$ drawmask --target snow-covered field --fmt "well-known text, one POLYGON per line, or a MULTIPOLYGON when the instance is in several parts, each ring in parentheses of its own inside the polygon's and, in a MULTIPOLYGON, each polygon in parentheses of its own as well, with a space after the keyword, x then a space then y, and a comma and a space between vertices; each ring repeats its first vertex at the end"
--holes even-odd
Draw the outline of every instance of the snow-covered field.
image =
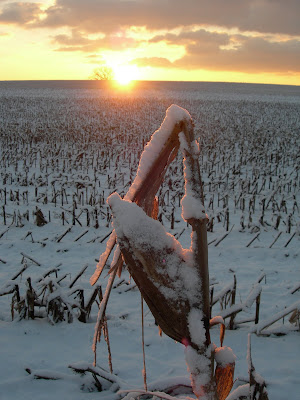
MULTIPOLYGON (((16 300, 12 322, 11 303, 17 298, 14 289, 17 284, 24 311, 29 276, 33 288, 44 304, 54 298, 49 288, 69 304, 77 304, 81 300, 75 295, 84 292, 85 306, 94 290, 89 281, 111 230, 111 215, 105 199, 114 191, 124 195, 133 181, 142 149, 163 120, 167 108, 174 103, 187 109, 193 118, 201 147, 200 164, 204 186, 206 211, 211 219, 208 229, 210 279, 213 299, 212 316, 225 314, 231 306, 234 275, 236 279, 235 307, 241 309, 231 321, 233 329, 226 329, 225 345, 230 346, 236 355, 235 388, 249 378, 246 356, 248 336, 251 332, 253 365, 266 381, 269 398, 273 400, 300 400, 300 348, 299 313, 292 311, 300 308, 300 217, 299 175, 300 125, 300 89, 293 87, 218 84, 159 86, 143 88, 130 92, 120 92, 96 89, 13 88, 3 84, 0 89, 0 294, 11 292, 0 297, 0 399, 117 399, 126 395, 117 390, 143 389, 143 364, 141 328, 141 300, 139 292, 125 269, 115 282, 106 311, 113 372, 117 377, 114 384, 103 381, 103 392, 97 392, 92 374, 82 376, 74 373, 70 365, 82 368, 94 360, 92 345, 98 306, 94 301, 87 323, 78 321, 79 307, 68 309, 74 320, 53 323, 53 315, 46 315, 46 307, 34 307, 36 319, 21 319, 16 300), (252 303, 247 302, 253 288, 258 295, 261 289, 258 325, 254 321, 257 307, 255 295, 252 303), (36 226, 37 208, 42 212, 45 224, 36 226), (85 271, 69 290, 71 282, 86 265, 85 271), (53 273, 45 276, 52 268, 57 268, 57 276, 53 273), (271 324, 278 313, 279 320, 271 324), (53 379, 35 379, 39 376, 53 379), (25 265, 25 270, 15 278, 25 265)), ((161 390, 176 384, 189 385, 189 376, 185 365, 183 346, 164 335, 160 338, 155 321, 144 305, 146 373, 149 390, 161 390)), ((179 156, 171 165, 159 194, 160 213, 159 218, 169 232, 176 236, 184 247, 190 247, 190 229, 181 217, 180 200, 183 194, 182 162, 179 156)), ((107 347, 103 336, 97 350, 97 365, 109 371, 107 347)), ((211 329, 212 341, 219 345, 219 327, 211 329)), ((107 281, 108 264, 99 282, 104 292, 107 281)))

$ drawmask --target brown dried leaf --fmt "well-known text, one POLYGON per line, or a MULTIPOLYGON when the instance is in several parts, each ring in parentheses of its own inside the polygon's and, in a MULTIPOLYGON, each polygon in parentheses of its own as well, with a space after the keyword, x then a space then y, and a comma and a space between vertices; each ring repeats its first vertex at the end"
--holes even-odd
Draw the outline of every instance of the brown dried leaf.
POLYGON ((220 316, 216 316, 210 320, 210 328, 216 325, 220 324, 220 345, 222 348, 225 335, 225 324, 224 319, 220 316))
POLYGON ((222 348, 223 344, 223 343, 225 335, 225 324, 221 324, 220 329, 220 342, 222 348))
POLYGON ((295 309, 297 310, 294 310, 294 311, 289 319, 289 321, 291 324, 295 324, 296 325, 300 318, 300 314, 299 310, 295 309))
POLYGON ((218 399, 221 400, 225 400, 232 388, 233 384, 234 368, 234 364, 229 364, 225 366, 223 366, 217 365, 215 372, 215 376, 217 388, 218 399))
POLYGON ((156 195, 153 201, 153 207, 151 217, 152 218, 156 220, 158 219, 159 205, 158 201, 158 197, 156 195))

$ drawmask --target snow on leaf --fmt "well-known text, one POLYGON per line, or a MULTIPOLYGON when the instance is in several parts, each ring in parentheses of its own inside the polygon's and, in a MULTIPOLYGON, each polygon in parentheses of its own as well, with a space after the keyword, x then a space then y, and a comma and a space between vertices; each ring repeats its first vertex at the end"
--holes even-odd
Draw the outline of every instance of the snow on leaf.
POLYGON ((145 180, 146 177, 154 161, 159 154, 164 145, 172 132, 175 125, 179 122, 183 120, 191 120, 189 113, 184 109, 178 106, 173 104, 167 109, 165 118, 161 125, 159 129, 152 134, 151 140, 145 147, 140 159, 138 170, 135 178, 128 192, 125 197, 126 200, 133 200, 135 194, 145 180))
POLYGON ((147 216, 145 212, 136 204, 126 200, 122 200, 118 194, 114 193, 108 198, 108 202, 112 210, 113 216, 113 225, 118 237, 118 242, 122 241, 122 246, 126 246, 125 242, 121 239, 126 238, 146 269, 147 264, 147 260, 142 257, 142 254, 147 254, 152 257, 155 267, 155 275, 164 276, 164 286, 159 284, 160 289, 165 296, 169 298, 188 298, 192 304, 200 301, 199 292, 200 279, 197 272, 193 267, 190 249, 184 249, 174 236, 168 233, 160 222, 147 216))

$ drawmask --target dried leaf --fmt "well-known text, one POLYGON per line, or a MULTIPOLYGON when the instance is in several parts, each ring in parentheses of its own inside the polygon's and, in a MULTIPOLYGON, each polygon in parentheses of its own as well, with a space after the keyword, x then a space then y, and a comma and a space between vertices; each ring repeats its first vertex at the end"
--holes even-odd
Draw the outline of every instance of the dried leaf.
POLYGON ((225 324, 224 319, 220 316, 216 316, 210 320, 210 328, 215 325, 220 324, 220 345, 222 348, 225 335, 225 324))
POLYGON ((221 348, 223 345, 223 343, 225 335, 225 324, 221 324, 220 329, 220 338, 221 348))
POLYGON ((294 311, 289 319, 289 321, 291 324, 295 324, 296 325, 300 318, 300 314, 299 310, 295 309, 297 310, 294 310, 294 311))
POLYGON ((215 376, 217 388, 218 399, 221 400, 225 400, 232 388, 233 384, 234 370, 235 364, 229 364, 225 366, 217 365, 215 372, 215 376))
POLYGON ((158 326, 159 334, 160 337, 162 337, 162 328, 161 330, 160 326, 158 326))
POLYGON ((156 195, 153 201, 153 207, 151 217, 152 218, 156 220, 158 219, 159 205, 158 201, 158 197, 156 195))
POLYGON ((94 273, 90 279, 90 282, 92 286, 96 283, 100 276, 108 259, 110 254, 114 247, 116 243, 116 236, 115 231, 113 231, 109 238, 106 245, 106 249, 104 253, 100 256, 99 261, 97 265, 97 267, 94 273))

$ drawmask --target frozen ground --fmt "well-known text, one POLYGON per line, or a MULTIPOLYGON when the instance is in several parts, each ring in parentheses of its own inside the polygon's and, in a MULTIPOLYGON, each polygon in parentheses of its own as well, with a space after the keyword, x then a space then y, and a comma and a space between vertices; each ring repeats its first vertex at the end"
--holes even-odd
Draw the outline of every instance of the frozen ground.
MULTIPOLYGON (((11 294, 0 297, 0 400, 58 399, 67 400, 101 399, 114 400, 121 396, 108 387, 101 393, 95 391, 92 376, 83 377, 72 372, 68 365, 93 364, 92 343, 97 312, 97 304, 93 305, 91 316, 86 324, 75 319, 70 325, 65 321, 53 325, 45 318, 18 320, 18 314, 11 320, 11 294), (34 379, 34 374, 55 378, 50 380, 34 379), (32 370, 30 375, 25 369, 32 370)), ((213 232, 208 232, 210 278, 215 295, 232 282, 235 274, 237 281, 236 305, 243 303, 254 285, 263 275, 259 319, 260 327, 269 318, 300 300, 300 289, 292 294, 292 290, 300 281, 300 261, 299 212, 294 214, 294 225, 288 234, 286 223, 277 230, 269 226, 261 228, 259 237, 249 245, 256 234, 255 230, 241 228, 241 213, 234 209, 233 200, 229 202, 230 218, 230 234, 219 242, 226 232, 226 223, 215 223, 213 232), (285 246, 295 231, 292 241, 285 246), (274 244, 279 231, 283 231, 274 244)), ((29 205, 17 207, 15 201, 6 205, 7 225, 3 224, 3 210, 0 217, 0 291, 4 289, 6 284, 22 268, 24 254, 29 268, 15 281, 19 284, 21 295, 25 293, 27 276, 34 282, 49 269, 60 264, 60 274, 68 274, 61 286, 66 287, 86 263, 89 267, 75 284, 84 289, 86 297, 93 291, 88 280, 94 271, 99 255, 105 250, 105 241, 101 242, 111 229, 104 220, 100 220, 100 228, 90 226, 87 233, 78 239, 88 228, 77 223, 58 243, 57 239, 70 225, 62 226, 60 218, 52 217, 61 212, 60 204, 42 205, 45 216, 51 211, 52 221, 39 228, 33 223, 32 212, 37 204, 33 186, 29 190, 29 205), (14 223, 9 227, 14 208, 23 211, 30 208, 29 222, 23 217, 20 228, 14 223)), ((141 302, 139 293, 125 270, 121 278, 116 280, 107 309, 108 327, 112 356, 113 373, 119 377, 121 389, 143 389, 142 369, 143 365, 141 337, 141 302)), ((291 325, 288 315, 257 334, 251 333, 253 363, 257 370, 265 379, 270 400, 300 400, 300 345, 299 321, 291 325)), ((183 346, 164 335, 160 337, 152 315, 145 308, 145 345, 148 389, 159 390, 174 382, 187 384, 189 380, 184 359, 183 346)), ((254 321, 241 323, 255 315, 255 302, 250 308, 238 314, 235 319, 236 329, 226 331, 224 344, 231 347, 237 357, 235 377, 247 378, 247 362, 246 358, 248 334, 255 330, 254 321)), ((180 208, 175 208, 175 228, 169 231, 174 234, 182 233, 179 240, 185 248, 190 246, 190 232, 180 215, 180 208)), ((109 371, 106 342, 102 338, 97 354, 97 365, 109 371)), ((0 187, 15 190, 19 187, 15 184, 3 183, 4 173, 14 170, 14 166, 2 166, 0 187)), ((212 328, 212 340, 219 345, 219 328, 212 328)), ((104 290, 107 280, 108 266, 102 275, 100 283, 104 290)), ((213 316, 221 314, 220 303, 216 303, 211 311, 213 316)), ((106 175, 102 172, 101 189, 106 181, 106 175)), ((105 186, 105 197, 114 190, 105 186)), ((292 103, 296 110, 299 103, 293 97, 292 103)), ((299 202, 299 188, 294 197, 299 202)), ((164 218, 165 226, 169 227, 169 221, 164 218)), ((267 220, 275 222, 270 214, 267 220)), ((116 190, 121 191, 120 182, 116 190)), ((190 96, 186 103, 192 103, 190 96)), ((130 176, 127 169, 124 176, 130 176)), ((3 196, 0 205, 4 205, 3 196)))
MULTIPOLYGON (((75 320, 72 324, 64 322, 52 326, 46 319, 10 321, 10 295, 1 298, 0 326, 1 358, 1 372, 0 389, 1 399, 51 399, 55 397, 61 399, 103 398, 104 393, 86 393, 79 390, 83 380, 66 367, 80 361, 92 363, 93 354, 91 349, 96 313, 95 307, 90 320, 86 325, 75 320), (62 374, 62 380, 36 380, 26 373, 26 368, 36 371, 62 374)), ((290 290, 299 279, 299 238, 294 238, 286 250, 282 248, 288 235, 284 235, 271 249, 267 247, 274 239, 272 234, 266 234, 256 246, 245 247, 251 235, 233 230, 216 248, 213 243, 209 248, 210 275, 217 281, 216 288, 221 288, 233 280, 233 270, 237 277, 237 302, 244 300, 251 287, 264 270, 267 282, 262 281, 261 321, 299 299, 299 293, 289 294, 290 290)), ((11 228, 1 241, 1 256, 8 263, 1 266, 2 283, 11 278, 20 269, 21 251, 35 258, 42 266, 31 265, 21 279, 27 276, 38 277, 48 268, 62 262, 61 269, 73 275, 82 268, 83 264, 88 263, 89 267, 79 285, 89 290, 88 280, 95 267, 95 260, 104 248, 97 243, 87 244, 87 239, 75 245, 73 240, 83 231, 78 226, 58 244, 51 240, 57 233, 57 227, 48 224, 43 227, 27 226, 23 228, 11 228), (29 228, 34 238, 47 238, 45 247, 22 239, 29 228)), ((113 371, 131 388, 143 388, 142 366, 140 294, 136 288, 125 293, 126 285, 124 284, 113 290, 107 311, 109 332, 112 354, 113 371)), ((255 367, 267 382, 270 399, 299 399, 300 388, 299 375, 300 361, 299 330, 283 336, 252 336, 252 354, 255 367)), ((188 378, 183 353, 183 346, 164 336, 160 337, 151 315, 146 313, 146 326, 145 335, 147 375, 149 384, 158 380, 168 380, 177 376, 188 378)), ((237 357, 236 376, 247 376, 246 352, 247 348, 247 335, 253 324, 245 325, 236 330, 226 332, 225 343, 233 349, 237 357)), ((98 348, 98 365, 108 370, 106 342, 102 341, 98 348)), ((276 331, 283 331, 284 326, 291 330, 289 322, 280 320, 276 325, 276 331)), ((218 329, 212 329, 213 340, 218 344, 218 329)), ((209 239, 222 236, 223 232, 209 234, 209 239)), ((189 235, 182 237, 182 244, 188 245, 189 235)), ((106 398, 114 399, 117 395, 108 391, 106 398)), ((218 315, 218 304, 213 309, 213 314, 218 315)), ((91 238, 96 233, 90 231, 91 238)), ((107 231, 103 229, 103 237, 107 231)))

